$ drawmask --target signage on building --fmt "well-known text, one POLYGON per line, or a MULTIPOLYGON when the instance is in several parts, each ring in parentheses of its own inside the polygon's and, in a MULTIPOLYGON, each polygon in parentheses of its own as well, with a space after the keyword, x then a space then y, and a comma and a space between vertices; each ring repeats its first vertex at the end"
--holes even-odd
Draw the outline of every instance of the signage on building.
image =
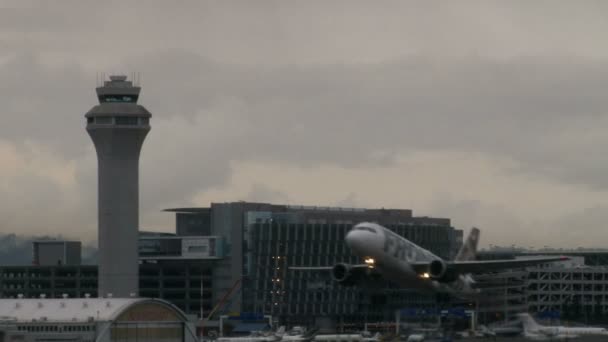
POLYGON ((217 237, 184 237, 182 240, 182 257, 187 258, 221 258, 221 240, 217 237))

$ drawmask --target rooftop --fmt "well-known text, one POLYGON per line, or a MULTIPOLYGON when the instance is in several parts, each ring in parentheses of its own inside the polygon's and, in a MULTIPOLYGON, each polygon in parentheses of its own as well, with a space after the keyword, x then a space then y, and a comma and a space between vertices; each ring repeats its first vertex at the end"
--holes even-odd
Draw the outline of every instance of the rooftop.
POLYGON ((42 298, 38 299, 32 298, 19 298, 15 299, 0 299, 0 317, 6 319, 10 318, 19 322, 32 322, 36 321, 59 322, 70 322, 111 321, 117 318, 126 309, 135 304, 147 302, 159 302, 167 305, 171 305, 166 302, 158 299, 138 298, 64 298, 54 299, 42 298))

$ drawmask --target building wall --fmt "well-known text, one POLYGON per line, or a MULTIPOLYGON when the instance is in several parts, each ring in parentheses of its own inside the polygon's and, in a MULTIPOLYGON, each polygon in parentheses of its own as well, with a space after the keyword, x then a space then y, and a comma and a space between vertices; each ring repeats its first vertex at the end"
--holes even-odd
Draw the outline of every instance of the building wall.
POLYGON ((77 241, 35 241, 33 244, 33 254, 34 258, 33 263, 36 265, 48 266, 53 265, 80 265, 81 261, 81 242, 77 241))
POLYGON ((165 299, 175 305, 185 313, 200 316, 201 308, 205 317, 208 315, 213 307, 214 303, 212 299, 213 287, 213 263, 209 261, 191 260, 188 261, 180 260, 174 261, 164 261, 156 263, 146 263, 140 265, 140 295, 144 297, 165 299))
POLYGON ((485 260, 494 259, 506 259, 532 255, 565 255, 571 257, 570 261, 555 263, 539 267, 526 269, 526 286, 523 292, 526 298, 526 311, 543 313, 548 312, 558 315, 562 318, 581 321, 594 321, 600 323, 608 323, 608 269, 608 253, 604 251, 593 252, 589 251, 569 251, 565 250, 536 252, 530 251, 512 251, 501 250, 480 252, 480 257, 485 260))
POLYGON ((576 268, 550 267, 550 268, 531 269, 528 278, 528 301, 529 309, 533 312, 540 312, 551 311, 561 313, 562 318, 584 318, 588 320, 599 319, 606 321, 608 312, 608 267, 580 267, 576 268))
POLYGON ((82 245, 80 241, 66 241, 66 259, 65 264, 68 265, 80 265, 82 260, 81 261, 82 255, 82 245))
POLYGON ((176 213, 176 231, 177 235, 182 236, 197 236, 212 235, 211 230, 211 211, 207 207, 207 210, 200 210, 196 212, 190 213, 176 213))
POLYGON ((63 294, 67 294, 70 298, 83 297, 88 294, 96 298, 98 285, 97 272, 97 266, 82 266, 0 266, 0 298, 17 298, 18 294, 23 294, 27 298, 41 297, 39 295, 45 295, 49 298, 61 298, 63 294))
POLYGON ((528 312, 527 293, 527 284, 528 272, 525 270, 514 270, 475 276, 476 284, 482 291, 482 295, 477 299, 478 321, 483 324, 488 324, 497 321, 507 321, 513 319, 517 313, 528 312))
POLYGON ((224 254, 224 258, 216 262, 214 269, 213 300, 217 303, 229 293, 233 291, 229 301, 227 301, 227 306, 223 306, 223 311, 227 311, 242 312, 242 288, 247 286, 247 279, 243 277, 244 267, 243 261, 244 257, 243 250, 243 243, 245 227, 245 217, 247 212, 256 211, 274 211, 285 210, 285 206, 263 203, 233 202, 231 203, 212 203, 211 208, 211 214, 212 234, 225 238, 224 254))
MULTIPOLYGON (((141 297, 158 298, 167 300, 188 314, 200 315, 202 303, 203 313, 209 314, 214 304, 211 297, 213 285, 212 272, 213 266, 211 262, 202 262, 198 260, 177 261, 154 263, 145 263, 140 265, 139 291, 141 297), (203 283, 203 301, 201 304, 201 279, 203 283)), ((0 298, 17 298, 20 294, 25 298, 39 298, 42 294, 48 298, 60 298, 65 294, 70 298, 83 298, 87 295, 97 298, 98 266, 11 266, 9 267, 0 267, 0 298)))

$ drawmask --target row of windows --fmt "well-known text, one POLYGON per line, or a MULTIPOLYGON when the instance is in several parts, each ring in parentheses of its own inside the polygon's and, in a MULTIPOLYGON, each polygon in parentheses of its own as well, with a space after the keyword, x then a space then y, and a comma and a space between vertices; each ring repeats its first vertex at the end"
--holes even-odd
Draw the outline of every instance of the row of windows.
POLYGON ((81 332, 94 331, 94 326, 90 325, 66 325, 62 326, 52 325, 22 325, 17 327, 19 331, 38 332, 81 332))
POLYGON ((98 117, 91 117, 87 118, 87 124, 110 125, 149 125, 149 118, 144 117, 122 116, 111 117, 107 116, 102 116, 98 117))
POLYGON ((110 103, 114 102, 129 103, 133 103, 137 102, 138 96, 139 95, 101 95, 99 96, 98 97, 100 102, 105 102, 110 103))
POLYGON ((68 277, 72 278, 78 275, 81 277, 97 277, 97 272, 85 271, 84 270, 79 273, 66 273, 59 270, 55 270, 55 272, 47 272, 43 273, 35 272, 29 272, 29 273, 25 271, 21 272, 17 272, 5 270, 0 273, 0 279, 18 279, 27 278, 34 279, 41 278, 64 277, 68 277))
POLYGON ((260 256, 260 260, 273 255, 283 255, 291 259, 298 256, 303 256, 325 254, 347 256, 351 255, 350 249, 342 240, 337 243, 329 243, 308 241, 304 243, 297 243, 291 242, 284 244, 272 244, 274 243, 264 241, 253 251, 260 256))
MULTIPOLYGON (((294 244, 301 245, 301 243, 322 241, 325 242, 342 242, 347 232, 351 229, 352 225, 325 224, 274 224, 255 224, 251 226, 252 241, 260 241, 279 246, 279 250, 284 249, 285 244, 278 243, 282 241, 288 244, 294 244)), ((456 231, 451 226, 426 226, 422 225, 410 226, 398 225, 392 226, 387 227, 399 235, 444 258, 449 258, 452 251, 452 247, 456 240, 456 231)))

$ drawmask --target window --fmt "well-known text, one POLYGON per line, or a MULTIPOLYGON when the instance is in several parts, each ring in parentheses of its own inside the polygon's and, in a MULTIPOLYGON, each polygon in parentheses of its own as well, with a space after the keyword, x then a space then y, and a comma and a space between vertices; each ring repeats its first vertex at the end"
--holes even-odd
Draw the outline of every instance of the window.
POLYGON ((188 252, 192 253, 196 252, 197 253, 207 253, 207 246, 203 246, 205 245, 201 246, 188 246, 188 252))
POLYGON ((98 124, 106 124, 108 125, 113 123, 111 117, 96 117, 95 119, 95 123, 98 124))
POLYGON ((131 103, 135 103, 137 100, 137 95, 100 95, 99 98, 100 102, 112 102, 131 103))
POLYGON ((138 123, 138 118, 136 117, 126 117, 120 116, 115 118, 115 123, 118 125, 137 125, 138 123))
POLYGON ((376 230, 372 228, 363 226, 359 226, 354 228, 356 230, 361 230, 368 231, 374 233, 376 233, 376 230))

